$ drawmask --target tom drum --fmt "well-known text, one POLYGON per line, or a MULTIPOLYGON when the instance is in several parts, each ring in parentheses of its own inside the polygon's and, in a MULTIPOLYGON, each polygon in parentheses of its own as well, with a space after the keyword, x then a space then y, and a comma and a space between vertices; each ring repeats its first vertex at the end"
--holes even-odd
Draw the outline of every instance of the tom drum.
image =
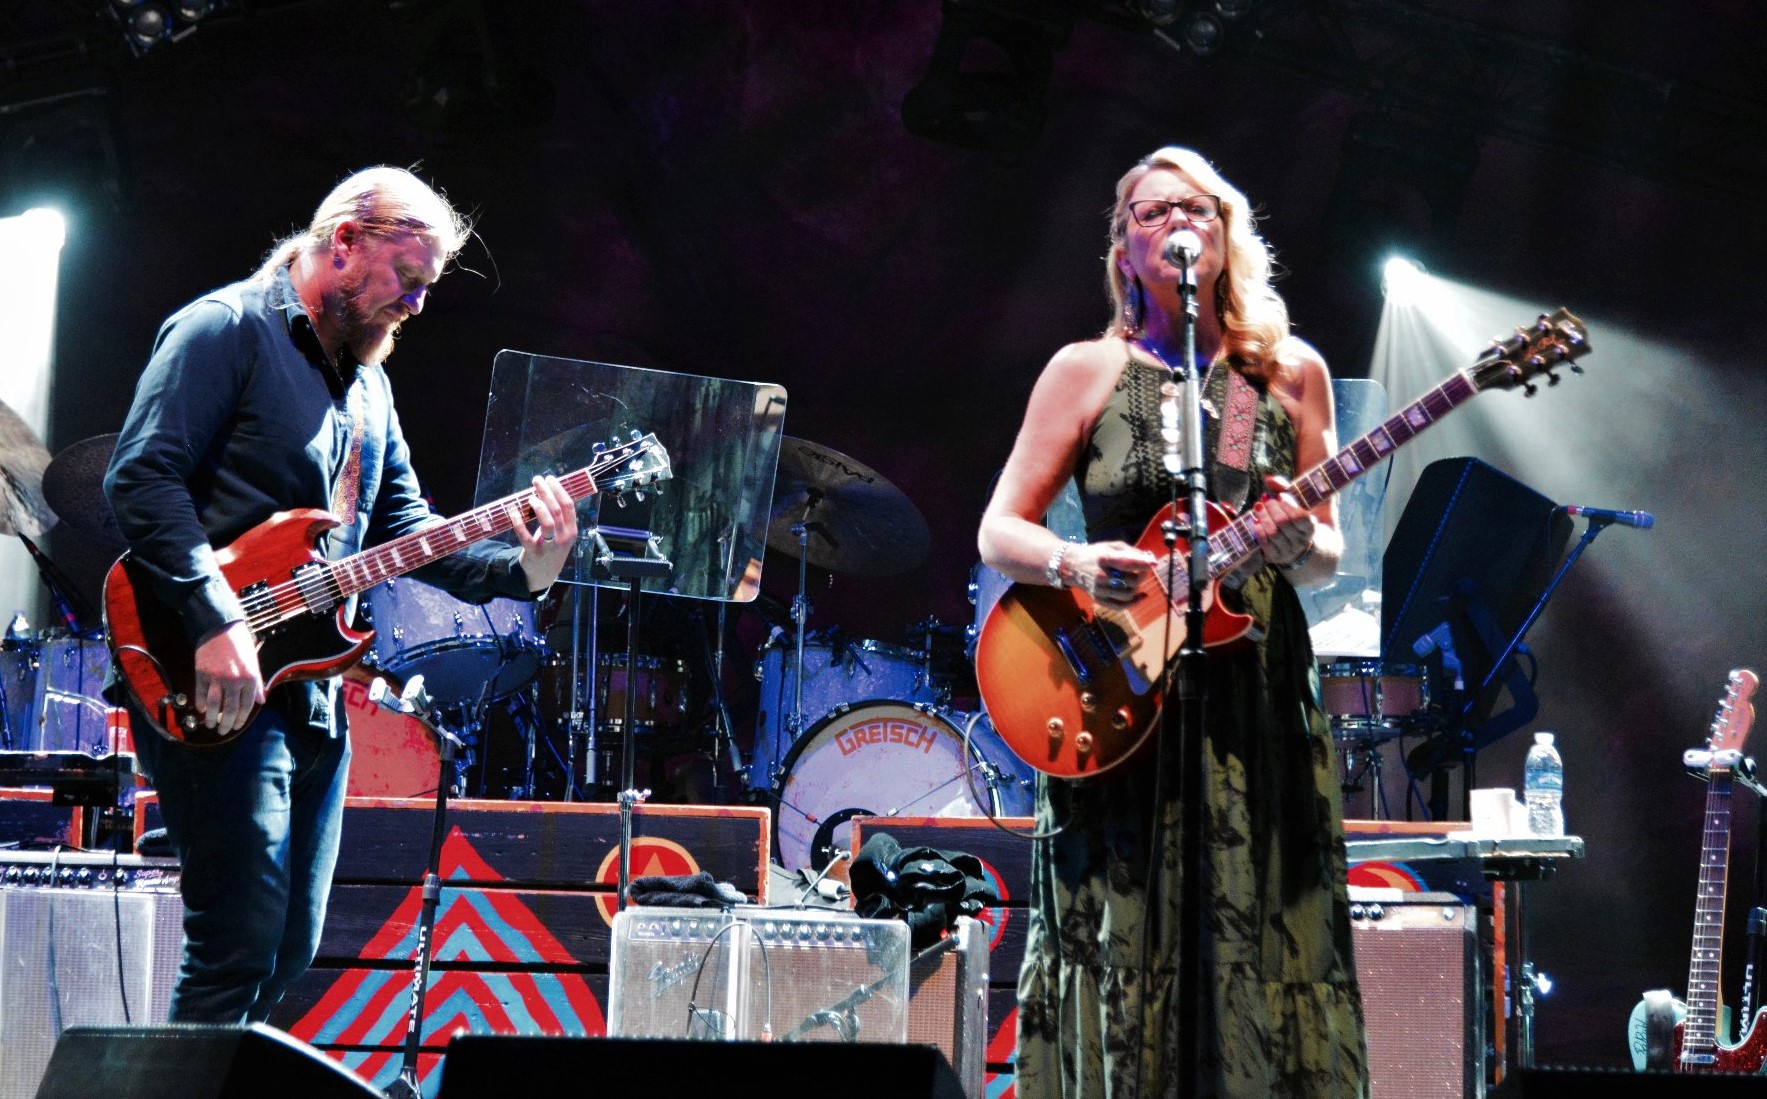
POLYGON ((543 650, 535 632, 534 602, 499 597, 481 605, 463 602, 434 586, 404 576, 383 582, 365 592, 362 615, 377 635, 363 662, 403 681, 422 674, 428 695, 438 703, 473 703, 503 698, 531 683, 539 672, 543 650))

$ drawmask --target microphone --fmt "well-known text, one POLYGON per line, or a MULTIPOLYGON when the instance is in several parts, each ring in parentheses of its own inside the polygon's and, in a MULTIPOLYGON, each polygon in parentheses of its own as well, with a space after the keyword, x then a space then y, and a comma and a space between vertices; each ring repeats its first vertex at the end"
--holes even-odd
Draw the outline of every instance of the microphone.
POLYGON ((1654 526, 1655 519, 1651 513, 1644 511, 1624 511, 1569 505, 1562 508, 1567 514, 1574 516, 1582 516, 1593 522, 1617 523, 1639 529, 1648 529, 1654 526))
POLYGON ((1201 240, 1195 232, 1187 228, 1171 234, 1165 242, 1163 255, 1166 262, 1187 272, 1200 256, 1203 248, 1201 240))

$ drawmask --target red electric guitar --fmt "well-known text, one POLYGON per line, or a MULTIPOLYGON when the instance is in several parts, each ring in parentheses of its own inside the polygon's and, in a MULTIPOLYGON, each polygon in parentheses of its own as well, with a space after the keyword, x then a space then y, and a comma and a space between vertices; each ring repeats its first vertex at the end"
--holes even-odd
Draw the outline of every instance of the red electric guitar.
MULTIPOLYGON (((535 518, 532 492, 523 492, 486 504, 460 516, 338 560, 325 560, 317 550, 318 540, 339 521, 320 508, 279 512, 216 552, 217 564, 246 611, 267 689, 283 682, 322 679, 341 673, 360 658, 373 642, 374 632, 354 630, 345 617, 349 597, 535 518)), ((127 553, 109 570, 103 590, 106 641, 125 685, 160 734, 198 746, 219 745, 232 737, 201 724, 194 703, 194 653, 177 614, 153 594, 150 580, 127 553)), ((653 435, 646 435, 602 450, 589 465, 559 478, 573 501, 603 490, 621 493, 671 477, 668 453, 653 435)))
POLYGON ((1705 749, 1688 750, 1683 763, 1706 772, 1708 786, 1686 1003, 1678 1005, 1667 992, 1649 993, 1633 1012, 1632 1035, 1635 1059, 1645 1067, 1684 1073, 1724 1073, 1749 1074, 1761 1073, 1767 1052, 1767 1007, 1746 1021, 1737 1045, 1728 1046, 1723 1043, 1722 972, 1723 925, 1728 874, 1732 777, 1753 719, 1752 698, 1760 680, 1749 668, 1732 670, 1705 749), (1672 1041, 1661 1040, 1673 1026, 1672 1041))
MULTIPOLYGON (((1081 778, 1102 774, 1135 755, 1149 739, 1160 705, 1160 683, 1167 665, 1179 652, 1185 637, 1186 591, 1167 597, 1164 586, 1168 560, 1161 527, 1172 513, 1169 506, 1156 514, 1136 544, 1158 558, 1144 598, 1126 608, 1101 607, 1079 589, 1012 584, 987 617, 978 638, 975 661, 981 696, 990 719, 1010 748, 1028 764, 1057 778, 1081 778), (1169 642, 1167 620, 1168 604, 1173 608, 1169 642)), ((1585 326, 1563 308, 1493 345, 1483 357, 1294 481, 1293 494, 1309 509, 1331 496, 1440 418, 1484 389, 1521 387, 1532 396, 1534 378, 1543 374, 1556 385, 1555 367, 1589 350, 1585 326)), ((1205 596, 1204 646, 1213 648, 1246 640, 1258 628, 1253 619, 1222 604, 1218 582, 1260 549, 1252 520, 1209 503, 1209 581, 1205 596)), ((1189 550, 1182 537, 1176 548, 1181 576, 1189 550)))

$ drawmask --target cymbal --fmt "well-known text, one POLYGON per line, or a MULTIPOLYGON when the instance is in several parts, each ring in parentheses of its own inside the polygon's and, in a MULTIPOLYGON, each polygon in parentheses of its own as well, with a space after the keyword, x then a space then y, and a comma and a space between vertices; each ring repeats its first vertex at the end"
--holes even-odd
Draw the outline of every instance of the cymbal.
POLYGON ((39 537, 56 522, 56 515, 44 497, 42 487, 45 470, 49 462, 49 453, 33 428, 4 402, 0 402, 0 534, 39 537))
POLYGON ((809 535, 802 559, 828 571, 866 577, 893 575, 914 568, 926 558, 931 536, 924 518, 912 502, 885 477, 845 454, 799 438, 784 436, 782 442, 766 544, 795 558, 800 555, 799 537, 792 527, 803 522, 809 535))
POLYGON ((59 517, 81 533, 119 547, 124 543, 113 511, 103 491, 103 479, 119 437, 114 433, 91 437, 72 444, 55 455, 43 476, 43 492, 59 517))

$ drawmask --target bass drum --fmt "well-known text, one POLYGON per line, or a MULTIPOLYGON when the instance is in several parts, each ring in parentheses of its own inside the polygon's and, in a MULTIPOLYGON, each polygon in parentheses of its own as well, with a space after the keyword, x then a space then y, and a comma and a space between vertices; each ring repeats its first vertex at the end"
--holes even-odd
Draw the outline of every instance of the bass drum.
MULTIPOLYGON (((339 693, 349 731, 351 756, 347 787, 348 797, 434 797, 441 772, 441 758, 435 737, 421 721, 410 715, 386 710, 369 698, 369 687, 377 673, 357 663, 344 673, 339 693)), ((389 680, 389 689, 396 695, 402 686, 389 680)))
MULTIPOLYGON (((910 703, 937 703, 940 691, 931 678, 924 654, 898 646, 868 640, 834 643, 806 638, 803 653, 802 730, 807 730, 838 707, 866 700, 889 699, 910 703)), ((767 645, 755 669, 760 688, 753 747, 747 773, 750 791, 771 791, 783 774, 782 762, 795 740, 789 719, 796 699, 795 644, 787 641, 767 645)))
POLYGON ((966 817, 1030 815, 1035 772, 1012 754, 982 713, 966 714, 920 704, 873 700, 837 708, 795 743, 787 757, 774 811, 774 857, 788 870, 825 866, 834 847, 851 851, 850 822, 854 816, 966 817))

